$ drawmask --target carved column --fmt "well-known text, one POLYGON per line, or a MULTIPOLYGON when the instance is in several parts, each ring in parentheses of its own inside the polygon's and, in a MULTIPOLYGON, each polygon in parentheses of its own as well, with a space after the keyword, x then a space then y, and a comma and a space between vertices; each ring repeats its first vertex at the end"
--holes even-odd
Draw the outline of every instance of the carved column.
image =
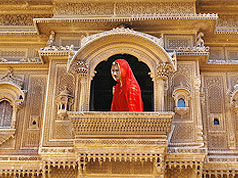
POLYGON ((11 120, 12 124, 11 125, 12 129, 15 129, 16 123, 16 119, 18 108, 19 106, 14 105, 13 107, 12 118, 12 122, 11 120))
POLYGON ((88 87, 88 64, 86 62, 82 61, 79 61, 73 65, 71 70, 72 70, 71 72, 76 74, 77 75, 80 82, 80 88, 79 93, 80 91, 79 106, 79 111, 84 111, 88 109, 87 106, 88 106, 87 101, 87 91, 89 90, 88 87))
POLYGON ((225 109, 227 117, 228 124, 227 124, 229 136, 228 137, 228 145, 230 149, 236 149, 235 133, 236 133, 234 121, 234 116, 236 116, 238 115, 237 110, 237 100, 236 98, 237 94, 237 90, 232 91, 234 92, 228 91, 226 95, 225 109))
POLYGON ((202 146, 204 146, 203 135, 203 129, 202 120, 201 105, 200 94, 201 96, 200 90, 201 82, 200 77, 196 77, 194 81, 194 98, 195 102, 194 107, 196 110, 196 117, 195 117, 196 119, 197 141, 198 142, 202 144, 202 146))
POLYGON ((155 87, 155 111, 164 111, 164 97, 165 83, 168 78, 169 74, 169 73, 173 71, 172 68, 171 64, 164 63, 160 63, 157 68, 156 74, 155 87))
POLYGON ((85 111, 86 109, 86 105, 87 105, 86 101, 87 89, 87 80, 86 76, 84 76, 82 77, 81 75, 80 80, 80 91, 79 106, 79 111, 85 111))

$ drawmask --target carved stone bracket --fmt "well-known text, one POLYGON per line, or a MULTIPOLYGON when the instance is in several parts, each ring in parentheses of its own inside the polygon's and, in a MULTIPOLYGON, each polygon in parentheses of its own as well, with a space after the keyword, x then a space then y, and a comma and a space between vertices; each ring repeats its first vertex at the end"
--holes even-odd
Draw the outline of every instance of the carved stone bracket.
POLYGON ((88 65, 85 61, 78 61, 72 65, 72 67, 71 72, 77 74, 81 77, 86 77, 88 73, 89 66, 88 65))
POLYGON ((173 72, 175 71, 175 70, 171 63, 161 63, 157 66, 156 77, 159 78, 160 78, 164 80, 167 80, 169 75, 173 72))

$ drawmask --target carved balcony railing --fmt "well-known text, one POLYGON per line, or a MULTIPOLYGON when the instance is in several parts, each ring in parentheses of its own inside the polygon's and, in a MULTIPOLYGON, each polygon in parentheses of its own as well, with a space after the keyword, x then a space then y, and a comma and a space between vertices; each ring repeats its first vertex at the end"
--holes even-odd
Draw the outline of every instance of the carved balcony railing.
POLYGON ((125 136, 167 136, 170 131, 171 127, 172 118, 174 113, 170 112, 69 112, 69 117, 73 126, 73 131, 76 138, 83 136, 116 136, 124 137, 125 136))
POLYGON ((147 162, 148 161, 153 162, 158 174, 164 174, 165 166, 164 160, 168 145, 168 137, 171 127, 172 120, 174 113, 172 112, 68 112, 68 117, 71 121, 74 135, 75 135, 74 144, 75 155, 80 166, 79 171, 82 175, 85 170, 88 163, 97 161, 101 164, 102 162, 133 161, 147 162))

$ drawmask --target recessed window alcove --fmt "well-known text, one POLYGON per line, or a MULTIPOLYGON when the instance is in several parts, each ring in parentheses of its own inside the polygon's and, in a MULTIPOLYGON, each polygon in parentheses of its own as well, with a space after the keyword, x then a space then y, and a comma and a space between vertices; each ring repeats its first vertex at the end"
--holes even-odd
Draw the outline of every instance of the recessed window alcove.
POLYGON ((139 85, 141 89, 141 93, 143 102, 143 111, 154 111, 154 103, 153 98, 154 100, 153 91, 153 83, 151 78, 148 73, 150 72, 150 70, 148 66, 144 63, 143 62, 139 62, 137 58, 134 56, 127 54, 118 54, 111 56, 107 61, 103 61, 98 64, 95 69, 96 73, 92 81, 91 80, 90 101, 90 110, 93 111, 110 111, 110 108, 112 100, 113 95, 112 94, 112 89, 116 82, 112 79, 110 69, 111 71, 111 63, 117 59, 125 59, 129 64, 139 85))

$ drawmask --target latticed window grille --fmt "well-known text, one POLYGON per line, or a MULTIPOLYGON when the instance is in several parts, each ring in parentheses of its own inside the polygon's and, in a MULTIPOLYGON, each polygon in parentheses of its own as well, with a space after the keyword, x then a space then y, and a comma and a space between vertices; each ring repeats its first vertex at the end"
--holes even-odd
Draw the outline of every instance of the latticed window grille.
POLYGON ((0 128, 7 128, 11 127, 11 121, 12 117, 13 109, 9 102, 4 100, 5 101, 1 101, 0 104, 0 128))

